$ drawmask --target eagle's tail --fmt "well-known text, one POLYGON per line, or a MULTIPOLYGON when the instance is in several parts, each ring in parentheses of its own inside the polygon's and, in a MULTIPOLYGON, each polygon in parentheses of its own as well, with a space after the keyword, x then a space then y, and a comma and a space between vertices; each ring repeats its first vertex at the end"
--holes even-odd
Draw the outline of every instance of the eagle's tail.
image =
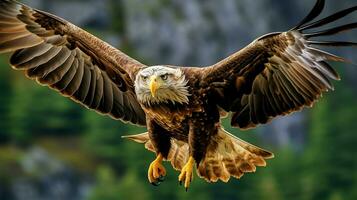
POLYGON ((266 166, 266 162, 265 159, 273 158, 275 156, 273 154, 267 151, 246 142, 238 138, 221 128, 218 133, 212 141, 208 148, 204 159, 199 163, 197 172, 200 177, 203 178, 209 182, 215 182, 219 180, 226 182, 230 179, 231 176, 239 179, 245 173, 252 172, 256 172, 256 166, 266 166))
MULTIPOLYGON (((274 158, 273 154, 267 151, 246 142, 238 138, 221 128, 216 136, 212 140, 211 144, 207 147, 207 151, 205 156, 199 164, 198 163, 197 172, 198 176, 209 182, 215 182, 219 180, 226 182, 232 177, 239 178, 245 173, 256 171, 256 166, 265 166, 266 164, 265 159, 274 158)), ((180 171, 187 162, 189 157, 189 147, 187 143, 181 142, 175 139, 171 139, 171 148, 167 160, 170 161, 174 169, 180 171)), ((141 134, 125 136, 123 137, 145 145, 145 148, 151 151, 155 152, 154 148, 151 142, 147 132, 141 134)))

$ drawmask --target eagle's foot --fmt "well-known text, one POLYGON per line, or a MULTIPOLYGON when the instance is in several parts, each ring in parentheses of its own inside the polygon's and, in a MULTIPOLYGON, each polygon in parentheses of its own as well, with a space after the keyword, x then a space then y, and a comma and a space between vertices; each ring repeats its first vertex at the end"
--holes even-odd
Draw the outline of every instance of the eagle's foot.
POLYGON ((162 164, 163 156, 159 153, 157 157, 150 165, 148 171, 148 179, 151 184, 155 186, 161 185, 159 184, 164 181, 164 176, 166 175, 166 171, 163 165, 162 164))
POLYGON ((182 169, 181 172, 179 176, 179 180, 180 186, 183 182, 186 190, 187 191, 191 182, 193 179, 193 169, 195 162, 192 156, 190 156, 188 161, 182 169))

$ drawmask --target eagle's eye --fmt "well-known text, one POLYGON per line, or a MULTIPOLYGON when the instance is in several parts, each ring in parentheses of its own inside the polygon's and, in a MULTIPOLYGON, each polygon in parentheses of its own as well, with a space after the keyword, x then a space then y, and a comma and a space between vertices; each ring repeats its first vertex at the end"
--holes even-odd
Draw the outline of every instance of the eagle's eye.
POLYGON ((159 77, 163 80, 167 80, 168 76, 167 74, 164 74, 159 77))
POLYGON ((143 81, 146 81, 148 78, 148 76, 146 76, 142 75, 141 77, 143 81))

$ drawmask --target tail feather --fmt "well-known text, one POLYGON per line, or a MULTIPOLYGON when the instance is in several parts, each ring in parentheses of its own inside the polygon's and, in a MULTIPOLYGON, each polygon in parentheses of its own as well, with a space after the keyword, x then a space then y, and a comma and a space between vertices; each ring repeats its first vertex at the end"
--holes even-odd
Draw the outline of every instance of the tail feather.
MULTIPOLYGON (((232 177, 239 179, 246 173, 255 172, 257 166, 266 166, 266 162, 265 159, 274 158, 273 154, 267 151, 246 142, 229 133, 223 129, 220 129, 217 135, 212 138, 211 144, 207 147, 207 151, 205 157, 197 166, 197 175, 209 182, 216 182, 219 180, 226 182, 232 177)), ((183 167, 187 162, 189 157, 189 147, 187 143, 181 142, 175 139, 171 139, 171 148, 166 161, 170 161, 174 169, 181 171, 183 167)), ((123 136, 123 137, 145 145, 145 148, 153 152, 156 152, 154 148, 147 132, 142 134, 123 136)))
POLYGON ((259 156, 261 156, 265 158, 272 158, 275 156, 272 153, 262 149, 247 142, 226 131, 223 128, 222 130, 223 132, 228 135, 232 138, 241 146, 251 152, 259 156))
POLYGON ((129 139, 135 142, 139 143, 144 144, 145 148, 150 151, 155 152, 154 146, 153 145, 150 140, 148 133, 149 132, 146 132, 144 133, 133 135, 122 136, 122 138, 129 139))
POLYGON ((211 144, 208 146, 206 154, 204 159, 199 163, 197 172, 199 176, 209 182, 216 182, 220 180, 224 182, 228 182, 231 177, 238 178, 242 177, 244 173, 256 172, 256 166, 266 166, 266 162, 265 159, 274 158, 273 154, 267 151, 246 142, 240 139, 229 133, 223 129, 220 129, 218 133, 212 140, 211 144))

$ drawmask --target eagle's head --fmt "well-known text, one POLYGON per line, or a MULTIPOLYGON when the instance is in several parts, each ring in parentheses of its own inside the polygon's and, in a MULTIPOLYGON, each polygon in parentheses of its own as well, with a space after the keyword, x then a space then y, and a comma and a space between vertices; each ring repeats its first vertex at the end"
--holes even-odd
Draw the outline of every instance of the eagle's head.
POLYGON ((183 71, 178 68, 174 68, 163 66, 153 66, 144 69, 139 72, 136 77, 135 82, 135 91, 139 102, 149 105, 152 105, 164 103, 183 104, 188 103, 189 99, 188 98, 189 94, 188 90, 187 81, 183 72, 183 71))

